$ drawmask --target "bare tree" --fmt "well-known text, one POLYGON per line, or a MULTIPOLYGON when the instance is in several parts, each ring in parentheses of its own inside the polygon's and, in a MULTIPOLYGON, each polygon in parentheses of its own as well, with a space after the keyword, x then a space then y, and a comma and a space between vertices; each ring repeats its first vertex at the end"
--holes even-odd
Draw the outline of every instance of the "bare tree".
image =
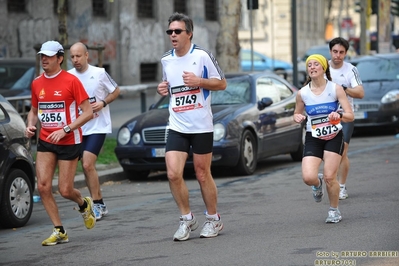
POLYGON ((238 34, 241 12, 241 0, 221 0, 220 7, 220 33, 217 38, 217 46, 216 46, 218 57, 218 61, 222 69, 226 72, 235 72, 239 71, 240 67, 239 53, 240 49, 238 34))
POLYGON ((326 25, 334 19, 330 17, 331 13, 332 5, 332 0, 326 0, 327 4, 326 13, 324 19, 324 25, 326 25))
POLYGON ((325 19, 325 25, 329 24, 327 23, 330 22, 332 19, 330 17, 331 12, 332 8, 332 0, 327 0, 327 7, 325 19))
MULTIPOLYGON (((66 0, 59 0, 57 9, 58 15, 59 24, 58 28, 59 34, 59 42, 63 45, 64 49, 65 49, 68 44, 67 22, 66 3, 67 5, 66 0)), ((67 69, 67 60, 64 60, 62 64, 62 69, 67 69)), ((66 58, 67 57, 63 58, 66 59, 66 58)))

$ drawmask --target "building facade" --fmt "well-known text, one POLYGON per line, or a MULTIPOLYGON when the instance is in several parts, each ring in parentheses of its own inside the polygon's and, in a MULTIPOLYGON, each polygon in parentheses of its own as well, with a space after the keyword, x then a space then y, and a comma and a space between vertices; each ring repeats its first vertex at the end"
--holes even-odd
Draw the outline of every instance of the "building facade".
MULTIPOLYGON (((259 8, 252 11, 252 17, 253 21, 252 26, 252 32, 253 49, 270 57, 290 62, 292 61, 292 45, 291 32, 292 34, 291 19, 292 6, 291 0, 258 0, 259 8)), ((325 12, 325 1, 305 0, 296 0, 297 19, 296 23, 297 37, 297 54, 301 55, 311 46, 325 43, 325 24, 324 20, 325 12)), ((242 0, 242 14, 241 27, 239 33, 240 45, 244 48, 249 49, 251 45, 250 30, 250 23, 251 11, 247 9, 247 0, 242 0)))
MULTIPOLYGON (((120 85, 131 85, 148 82, 153 82, 161 79, 160 58, 171 47, 168 37, 165 32, 169 16, 175 11, 187 13, 193 19, 195 27, 194 37, 196 43, 215 53, 216 39, 219 29, 219 24, 217 20, 217 1, 173 0, 164 0, 160 1, 150 0, 143 1, 135 0, 65 0, 67 9, 66 23, 68 38, 68 45, 80 41, 91 47, 99 45, 106 47, 103 53, 103 65, 120 85)), ((59 0, 0 0, 0 44, 0 58, 13 58, 17 57, 28 58, 35 58, 36 54, 34 47, 48 40, 57 40, 59 36, 59 20, 57 9, 59 0)), ((97 64, 97 51, 90 51, 90 60, 92 64, 97 64)))
MULTIPOLYGON (((34 47, 48 40, 59 39, 59 17, 57 10, 59 2, 66 2, 66 26, 69 46, 78 40, 92 47, 104 46, 103 65, 120 85, 131 85, 161 80, 160 58, 170 47, 169 37, 165 33, 168 17, 175 11, 186 13, 193 19, 195 27, 193 41, 216 55, 217 37, 220 32, 219 11, 221 0, 164 0, 160 1, 150 0, 142 1, 135 0, 0 0, 0 58, 35 58, 36 54, 34 47)), ((291 0, 258 0, 259 9, 251 11, 247 9, 247 0, 241 0, 241 22, 238 34, 240 47, 248 49, 252 45, 255 50, 271 57, 292 62, 291 17, 291 0)), ((328 1, 308 0, 296 0, 297 19, 296 23, 297 37, 297 52, 299 57, 311 46, 326 43, 326 6, 328 1)), ((353 17, 353 25, 358 25, 358 16, 353 9, 353 0, 334 0, 330 17, 335 24, 345 16, 353 17), (347 14, 342 12, 342 6, 347 6, 347 14)), ((91 63, 95 65, 99 54, 91 49, 90 54, 91 63)), ((334 25, 333 33, 336 37, 340 33, 334 25)))

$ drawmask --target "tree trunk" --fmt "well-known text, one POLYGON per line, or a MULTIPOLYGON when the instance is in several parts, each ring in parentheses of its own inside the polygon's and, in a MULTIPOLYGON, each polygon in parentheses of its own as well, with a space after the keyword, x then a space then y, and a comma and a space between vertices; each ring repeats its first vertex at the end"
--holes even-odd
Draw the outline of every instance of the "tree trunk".
POLYGON ((67 56, 66 49, 68 44, 67 23, 66 4, 66 0, 59 0, 58 3, 58 9, 57 7, 59 26, 58 25, 59 35, 59 40, 60 44, 64 47, 65 54, 64 55, 64 60, 61 67, 66 70, 67 68, 67 56))
POLYGON ((218 61, 221 67, 225 73, 230 72, 238 72, 240 69, 240 61, 239 54, 240 48, 238 36, 239 27, 240 23, 241 9, 241 0, 221 0, 220 5, 220 33, 217 38, 217 46, 216 46, 218 57, 218 61))

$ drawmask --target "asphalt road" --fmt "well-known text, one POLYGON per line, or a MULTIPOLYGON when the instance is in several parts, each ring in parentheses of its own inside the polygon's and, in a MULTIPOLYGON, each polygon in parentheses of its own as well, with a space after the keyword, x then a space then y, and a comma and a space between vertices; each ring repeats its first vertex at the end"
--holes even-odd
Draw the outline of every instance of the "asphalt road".
MULTIPOLYGON (((0 265, 197 265, 296 265, 364 265, 368 266, 399 265, 399 232, 398 228, 399 214, 398 207, 399 200, 398 163, 399 140, 392 135, 354 137, 351 142, 350 157, 352 166, 348 184, 349 199, 339 202, 343 218, 340 224, 326 224, 325 220, 329 205, 326 196, 321 203, 315 203, 311 194, 311 189, 302 182, 300 163, 292 162, 288 155, 273 157, 260 164, 254 176, 234 177, 221 174, 215 178, 219 191, 219 211, 226 227, 217 238, 209 239, 199 239, 199 230, 192 232, 190 239, 184 242, 172 242, 172 236, 178 226, 178 211, 170 193, 166 177, 161 174, 152 178, 133 182, 128 180, 109 181, 102 185, 103 194, 110 211, 109 215, 102 220, 91 231, 84 228, 81 216, 73 210, 74 204, 55 194, 63 222, 71 242, 50 247, 42 247, 40 242, 51 234, 52 226, 41 203, 35 204, 33 214, 27 226, 13 230, 0 228, 0 265)), ((189 176, 187 182, 189 189, 192 210, 202 224, 204 207, 196 180, 189 176)), ((88 194, 87 188, 81 188, 83 196, 88 194)))

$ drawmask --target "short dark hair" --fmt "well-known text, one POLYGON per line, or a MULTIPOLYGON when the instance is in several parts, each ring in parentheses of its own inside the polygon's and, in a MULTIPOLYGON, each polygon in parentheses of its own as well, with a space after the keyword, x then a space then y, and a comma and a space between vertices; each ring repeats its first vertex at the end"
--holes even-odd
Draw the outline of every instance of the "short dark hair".
POLYGON ((337 45, 335 44, 339 44, 343 46, 344 46, 344 47, 346 51, 347 52, 349 48, 349 42, 345 39, 341 37, 337 37, 333 39, 329 42, 329 49, 331 50, 333 46, 337 45))
MULTIPOLYGON (((169 17, 168 22, 168 26, 174 21, 183 21, 185 24, 186 29, 187 33, 193 33, 194 28, 192 19, 188 16, 182 13, 175 12, 169 17)), ((193 37, 193 34, 192 35, 190 39, 191 41, 193 37)))
POLYGON ((57 51, 56 55, 59 56, 64 56, 64 50, 61 50, 57 51))

